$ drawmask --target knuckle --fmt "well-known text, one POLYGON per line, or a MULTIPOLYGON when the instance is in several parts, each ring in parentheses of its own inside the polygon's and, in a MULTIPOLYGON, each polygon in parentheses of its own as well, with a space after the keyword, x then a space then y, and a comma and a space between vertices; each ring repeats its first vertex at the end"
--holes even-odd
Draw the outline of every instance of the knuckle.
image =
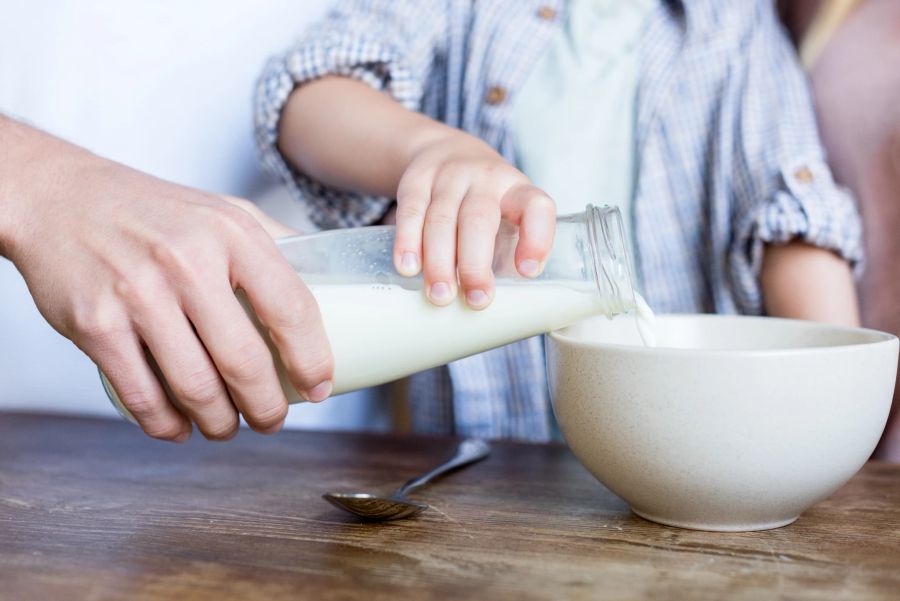
POLYGON ((149 436, 156 439, 165 440, 174 440, 183 432, 182 427, 178 420, 172 419, 164 420, 153 420, 146 424, 142 424, 143 431, 149 436))
POLYGON ((484 183, 497 189, 513 185, 521 180, 522 175, 520 171, 505 161, 501 160, 493 160, 480 163, 478 167, 478 179, 484 183))
POLYGON ((313 327, 319 314, 310 305, 310 300, 306 294, 296 293, 289 293, 284 298, 290 299, 281 305, 272 315, 271 323, 266 324, 273 330, 304 331, 313 327))
POLYGON ((178 419, 166 417, 163 413, 163 408, 153 392, 148 390, 132 389, 118 393, 119 398, 123 404, 140 424, 143 431, 150 437, 163 440, 173 440, 181 434, 182 426, 178 419))
MULTIPOLYGON (((194 281, 203 269, 200 264, 203 260, 203 253, 192 251, 188 242, 184 240, 173 240, 154 243, 151 247, 150 252, 155 267, 154 271, 160 274, 161 279, 176 282, 194 281)), ((129 302, 143 303, 147 300, 146 295, 152 295, 154 290, 158 291, 158 286, 145 285, 150 276, 142 277, 136 276, 121 278, 117 285, 117 293, 129 302)), ((197 243, 196 248, 204 248, 203 244, 197 243)))
POLYGON ((236 432, 239 426, 239 422, 236 415, 231 415, 224 419, 220 419, 204 425, 201 430, 205 438, 212 440, 226 440, 232 438, 236 432))
POLYGON ((120 319, 120 313, 107 303, 101 302, 83 302, 75 304, 70 321, 70 327, 78 338, 85 340, 92 344, 107 347, 117 338, 127 333, 131 329, 125 321, 120 319))
POLYGON ((462 179, 466 179, 471 175, 472 167, 465 161, 456 160, 445 163, 439 170, 435 178, 437 185, 450 185, 462 179))
POLYGON ((396 213, 396 217, 398 221, 422 221, 425 216, 425 206, 416 203, 408 202, 398 202, 396 213))
POLYGON ((272 365, 271 355, 262 344, 248 343, 238 347, 228 358, 222 360, 219 365, 220 372, 227 381, 239 384, 244 384, 261 381, 269 372, 272 365))
POLYGON ((500 210, 498 204, 491 202, 483 202, 477 201, 470 207, 464 207, 464 211, 461 215, 461 226, 467 228, 486 233, 495 234, 499 226, 500 220, 500 210))
POLYGON ((123 404, 139 422, 149 421, 153 419, 159 410, 158 404, 154 400, 154 396, 152 392, 148 390, 136 389, 127 389, 129 390, 117 391, 118 397, 123 404))
POLYGON ((334 365, 333 359, 330 352, 321 352, 313 355, 306 363, 305 368, 306 372, 315 376, 319 379, 331 378, 334 365))
POLYGON ((258 209, 249 207, 219 198, 213 198, 210 202, 196 207, 195 222, 200 225, 186 236, 190 240, 193 235, 194 244, 189 243, 184 245, 194 247, 199 250, 209 247, 210 239, 217 240, 219 244, 225 245, 259 235, 262 228, 254 215, 258 209))
POLYGON ((194 409, 202 412, 213 407, 223 399, 224 393, 218 373, 211 369, 204 369, 190 374, 176 384, 179 396, 189 403, 194 409))
POLYGON ((261 227, 253 215, 257 208, 250 209, 246 209, 223 201, 223 204, 216 207, 216 219, 220 227, 226 232, 232 235, 243 237, 248 236, 254 236, 258 234, 261 227))
POLYGON ((427 195, 430 188, 431 180, 431 174, 422 170, 408 170, 401 178, 399 183, 397 192, 398 200, 415 199, 427 195))
POLYGON ((432 252, 426 247, 423 255, 423 268, 425 277, 428 282, 445 281, 452 281, 456 271, 455 261, 452 255, 448 256, 439 251, 432 252))
POLYGON ((528 196, 527 206, 528 210, 537 210, 546 211, 555 214, 556 210, 556 205, 552 198, 544 192, 538 189, 534 189, 533 193, 528 196))
POLYGON ((426 271, 425 278, 426 285, 430 285, 439 282, 447 283, 451 289, 451 294, 455 295, 457 291, 457 284, 460 284, 456 270, 451 269, 447 269, 442 266, 439 268, 432 268, 426 271))
POLYGON ((295 384, 299 384, 301 388, 308 388, 314 386, 327 379, 332 379, 334 366, 330 353, 320 352, 315 354, 299 357, 289 369, 295 384))
POLYGON ((159 297, 159 293, 162 287, 150 274, 138 271, 133 274, 118 277, 113 283, 113 293, 118 301, 131 309, 144 310, 152 306, 155 301, 159 297))
POLYGON ((458 273, 461 281, 470 286, 474 284, 489 281, 491 274, 489 266, 479 264, 472 262, 461 262, 458 266, 458 273))
POLYGON ((504 162, 493 160, 495 161, 486 161, 481 163, 478 169, 480 174, 487 179, 493 179, 499 176, 506 176, 510 170, 508 165, 504 162))
POLYGON ((185 254, 181 251, 177 242, 172 240, 154 242, 150 248, 150 253, 155 263, 163 268, 167 270, 183 270, 187 264, 185 254))
POLYGON ((127 305, 132 306, 143 303, 143 294, 141 291, 141 287, 132 277, 118 277, 113 284, 113 290, 116 297, 127 305))
POLYGON ((288 413, 288 407, 285 402, 281 401, 276 404, 249 412, 245 413, 245 418, 249 424, 257 428, 265 429, 273 427, 284 421, 288 413))
POLYGON ((457 215, 449 211, 432 208, 426 215, 426 226, 436 228, 447 228, 445 229, 455 228, 457 223, 457 215))
POLYGON ((239 208, 251 214, 255 214, 259 210, 254 203, 242 198, 238 197, 231 196, 223 197, 226 202, 239 208))

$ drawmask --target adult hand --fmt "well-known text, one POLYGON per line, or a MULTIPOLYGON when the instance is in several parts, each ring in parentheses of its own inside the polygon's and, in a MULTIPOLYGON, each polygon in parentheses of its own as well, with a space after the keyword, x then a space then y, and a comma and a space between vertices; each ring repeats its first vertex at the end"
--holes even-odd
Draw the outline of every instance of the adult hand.
MULTIPOLYGON (((236 433, 240 412, 253 430, 266 433, 280 430, 288 408, 268 348, 235 297, 235 289, 242 289, 278 350, 295 388, 314 402, 329 396, 334 363, 314 298, 277 249, 271 237, 252 213, 260 214, 245 201, 229 199, 169 183, 93 155, 33 129, 0 117, 0 252, 12 260, 25 279, 39 309, 51 325, 89 355, 110 380, 120 399, 150 437, 183 442, 190 436, 192 420, 208 439, 228 439, 236 433), (178 405, 171 403, 146 360, 145 349, 153 355, 178 405)), ((276 236, 291 232, 261 218, 276 236)))

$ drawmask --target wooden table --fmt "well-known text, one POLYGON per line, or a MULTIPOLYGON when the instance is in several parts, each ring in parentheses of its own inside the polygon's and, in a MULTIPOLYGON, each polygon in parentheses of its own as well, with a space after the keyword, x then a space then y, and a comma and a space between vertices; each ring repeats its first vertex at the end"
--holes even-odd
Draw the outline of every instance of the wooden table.
POLYGON ((435 507, 416 519, 378 525, 359 523, 321 500, 323 491, 367 489, 396 483, 444 458, 455 447, 452 439, 348 434, 290 432, 267 438, 244 431, 232 442, 215 444, 196 439, 181 447, 146 439, 131 425, 115 421, 0 413, 0 600, 317 599, 777 599, 900 599, 900 466, 871 463, 837 494, 807 512, 793 525, 774 531, 737 534, 706 533, 660 526, 631 515, 625 504, 596 482, 563 446, 498 443, 489 460, 453 475, 419 496, 435 507))

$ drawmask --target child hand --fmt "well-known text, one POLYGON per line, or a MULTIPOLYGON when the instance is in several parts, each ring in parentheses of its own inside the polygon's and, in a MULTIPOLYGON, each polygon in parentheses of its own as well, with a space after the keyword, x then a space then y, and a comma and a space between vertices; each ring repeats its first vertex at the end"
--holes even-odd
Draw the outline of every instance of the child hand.
POLYGON ((546 193, 535 187, 523 173, 513 167, 483 141, 462 132, 454 131, 422 147, 412 157, 398 185, 396 217, 397 231, 394 252, 395 267, 401 275, 414 276, 423 270, 427 296, 434 305, 449 305, 457 296, 457 280, 469 307, 481 310, 489 305, 494 296, 494 279, 492 268, 495 239, 502 218, 520 226, 520 235, 515 254, 515 265, 521 276, 532 277, 539 275, 552 247, 556 222, 555 204, 546 193))

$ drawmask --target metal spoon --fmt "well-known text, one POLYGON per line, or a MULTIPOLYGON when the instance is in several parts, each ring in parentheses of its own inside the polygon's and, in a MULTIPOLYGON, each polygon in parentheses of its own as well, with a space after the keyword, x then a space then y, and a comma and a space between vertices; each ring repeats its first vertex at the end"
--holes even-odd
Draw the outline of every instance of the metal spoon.
POLYGON ((368 520, 379 521, 395 520, 413 516, 428 508, 428 504, 408 499, 406 494, 425 485, 442 475, 484 459, 490 452, 490 447, 485 441, 478 439, 466 439, 460 443, 454 456, 446 462, 425 474, 410 480, 389 497, 385 497, 368 493, 326 493, 322 497, 335 506, 368 520))

